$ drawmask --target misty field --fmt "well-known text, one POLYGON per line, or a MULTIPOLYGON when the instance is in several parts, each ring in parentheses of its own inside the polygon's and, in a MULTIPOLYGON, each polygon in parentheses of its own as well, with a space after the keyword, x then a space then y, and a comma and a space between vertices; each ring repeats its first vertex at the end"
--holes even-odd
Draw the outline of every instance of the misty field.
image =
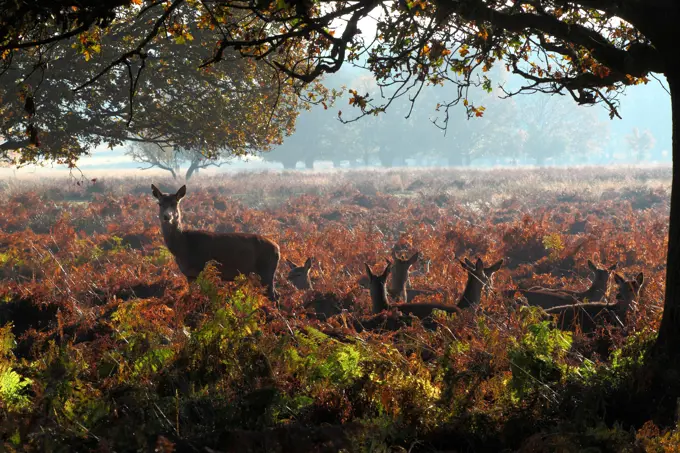
MULTIPOLYGON (((267 300, 255 279, 221 283, 210 268, 190 288, 164 244, 151 184, 172 193, 184 183, 167 179, 115 178, 92 181, 7 179, 0 183, 0 432, 7 451, 320 452, 543 451, 662 451, 680 439, 680 430, 660 432, 646 411, 630 411, 628 377, 636 372, 644 347, 654 338, 663 310, 671 168, 594 168, 534 170, 381 170, 218 175, 190 180, 182 207, 185 226, 219 232, 257 232, 278 242, 282 257, 276 279, 280 308, 267 300), (365 262, 380 271, 394 249, 422 253, 411 274, 411 288, 438 290, 438 294, 419 298, 455 305, 468 278, 458 259, 505 260, 478 308, 451 315, 435 314, 435 329, 413 318, 400 328, 355 330, 356 322, 372 317, 369 292, 361 286, 365 262), (643 271, 645 280, 638 302, 624 327, 608 326, 592 338, 556 329, 539 309, 521 306, 499 294, 504 290, 537 286, 583 290, 590 286, 587 259, 606 265, 618 263, 617 273, 628 279, 643 271), (287 281, 287 259, 300 264, 313 257, 312 290, 299 291, 287 281), (314 305, 329 299, 346 311, 325 321, 312 313, 314 305), (616 427, 618 422, 644 426, 636 432, 616 427)), ((612 282, 608 300, 614 301, 616 294, 612 282)))

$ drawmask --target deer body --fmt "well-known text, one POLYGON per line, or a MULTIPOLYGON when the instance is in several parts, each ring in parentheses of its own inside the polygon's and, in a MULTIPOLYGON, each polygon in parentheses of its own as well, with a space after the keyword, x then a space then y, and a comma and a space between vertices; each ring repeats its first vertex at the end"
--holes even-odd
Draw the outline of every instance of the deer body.
POLYGON ((185 230, 182 224, 179 203, 186 193, 186 186, 182 186, 176 194, 163 194, 152 183, 152 193, 159 201, 161 228, 166 246, 173 255, 180 270, 190 283, 196 279, 207 263, 212 260, 217 262, 222 280, 232 281, 240 274, 247 275, 251 273, 259 275, 262 282, 267 288, 269 298, 274 301, 277 297, 274 285, 274 278, 278 265, 280 254, 279 246, 273 241, 263 236, 245 233, 218 233, 196 230, 185 230))
POLYGON ((463 309, 478 305, 481 300, 482 290, 486 287, 490 287, 492 282, 492 275, 503 265, 503 259, 499 260, 491 266, 485 267, 483 262, 480 257, 475 264, 474 264, 466 258, 464 261, 459 261, 462 267, 467 271, 468 277, 464 291, 458 303, 458 307, 463 309))
POLYGON ((390 305, 385 284, 386 279, 391 269, 391 264, 389 261, 382 275, 377 276, 373 274, 368 264, 365 264, 370 281, 369 288, 372 304, 372 312, 377 315, 386 310, 395 308, 404 314, 408 316, 412 315, 422 319, 430 316, 435 309, 439 309, 451 314, 460 311, 456 306, 449 306, 441 304, 427 303, 407 304, 409 303, 390 305))
POLYGON ((539 289, 533 290, 528 289, 508 290, 503 293, 508 297, 512 297, 517 293, 521 294, 527 301, 528 305, 537 306, 545 309, 587 301, 592 302, 600 302, 606 295, 610 272, 616 269, 616 263, 608 268, 601 268, 597 266, 590 260, 588 260, 588 266, 594 272, 595 277, 590 287, 584 291, 539 289))
POLYGON ((421 319, 429 317, 435 309, 441 310, 450 313, 455 313, 463 309, 479 303, 483 287, 489 284, 491 275, 502 265, 503 259, 486 269, 480 258, 474 266, 468 259, 466 263, 460 262, 467 271, 477 274, 472 278, 468 277, 468 283, 463 295, 457 306, 432 303, 398 304, 390 305, 386 288, 386 281, 393 265, 388 259, 386 268, 381 275, 374 275, 369 265, 365 263, 369 284, 373 313, 378 314, 393 307, 407 315, 412 315, 421 319))
POLYGON ((634 280, 628 281, 614 273, 615 280, 619 288, 619 296, 616 303, 610 304, 604 302, 580 303, 554 307, 545 311, 550 315, 557 315, 557 327, 566 330, 574 330, 578 325, 583 333, 591 333, 606 323, 625 326, 627 322, 627 314, 631 306, 637 298, 641 287, 644 282, 644 275, 640 272, 634 280))
POLYGON ((408 259, 401 259, 393 250, 392 254, 394 261, 391 272, 390 271, 391 277, 387 290, 390 296, 396 299, 400 299, 407 303, 410 299, 407 292, 407 287, 409 284, 409 270, 412 265, 416 263, 419 258, 419 252, 417 252, 408 259))
POLYGON ((411 266, 417 262, 420 256, 420 252, 417 252, 408 259, 403 259, 397 256, 396 252, 393 249, 392 256, 394 260, 392 269, 390 274, 391 278, 387 287, 387 292, 389 296, 395 300, 401 300, 404 302, 411 302, 416 296, 427 295, 441 294, 441 291, 433 290, 417 289, 407 288, 410 286, 409 277, 409 270, 411 266))

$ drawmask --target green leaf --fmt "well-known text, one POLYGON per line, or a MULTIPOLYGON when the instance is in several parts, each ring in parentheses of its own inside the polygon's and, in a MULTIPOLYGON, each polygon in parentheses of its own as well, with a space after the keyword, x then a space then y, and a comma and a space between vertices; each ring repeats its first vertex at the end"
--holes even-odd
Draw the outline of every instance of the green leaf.
POLYGON ((23 393, 33 382, 31 379, 25 378, 7 366, 0 368, 0 400, 7 408, 11 412, 18 411, 27 408, 30 403, 30 398, 23 393))

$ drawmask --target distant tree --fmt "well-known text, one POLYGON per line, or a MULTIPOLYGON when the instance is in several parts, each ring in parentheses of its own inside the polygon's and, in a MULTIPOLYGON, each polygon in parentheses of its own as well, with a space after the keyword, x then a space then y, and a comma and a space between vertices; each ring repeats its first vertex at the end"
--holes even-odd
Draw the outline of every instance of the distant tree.
POLYGON ((499 98, 500 92, 492 89, 490 93, 484 93, 478 88, 477 97, 484 103, 485 107, 480 109, 478 118, 473 121, 466 121, 466 110, 462 105, 447 112, 446 145, 446 154, 450 162, 456 165, 470 166, 477 159, 499 155, 506 155, 507 142, 517 130, 518 114, 513 100, 503 100, 499 98))
POLYGON ((199 150, 187 150, 179 149, 154 143, 145 143, 143 142, 128 146, 126 153, 134 160, 147 165, 142 170, 156 168, 168 171, 172 175, 173 179, 177 179, 183 166, 187 166, 184 175, 185 180, 189 180, 202 169, 213 166, 218 167, 227 162, 222 158, 214 158, 208 157, 199 150))
POLYGON ((547 160, 566 155, 575 156, 592 155, 601 152, 602 143, 606 143, 609 136, 609 125, 599 120, 595 112, 591 109, 580 109, 569 99, 558 96, 538 95, 540 96, 526 96, 515 99, 519 109, 514 122, 516 128, 525 131, 524 154, 528 157, 536 160, 537 165, 544 166, 547 160))
POLYGON ((323 106, 313 106, 310 111, 302 112, 296 124, 296 131, 289 136, 284 137, 282 144, 275 146, 271 151, 261 154, 266 161, 281 163, 287 169, 294 169, 299 162, 303 162, 306 168, 312 169, 315 160, 332 159, 334 155, 334 148, 339 139, 341 129, 343 125, 331 115, 323 115, 323 106))
POLYGON ((652 133, 648 130, 640 132, 638 128, 633 128, 633 132, 625 137, 632 157, 638 162, 645 160, 649 160, 651 156, 651 150, 654 148, 656 141, 652 133))

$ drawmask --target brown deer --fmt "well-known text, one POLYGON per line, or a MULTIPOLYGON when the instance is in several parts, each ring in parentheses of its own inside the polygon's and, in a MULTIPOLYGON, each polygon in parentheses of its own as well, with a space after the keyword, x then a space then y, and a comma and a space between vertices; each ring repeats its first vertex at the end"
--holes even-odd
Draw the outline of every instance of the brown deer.
MULTIPOLYGON (((395 250, 392 250, 392 256, 394 263, 390 274, 391 276, 387 289, 388 295, 395 300, 401 300, 404 302, 410 302, 416 297, 422 295, 442 294, 442 291, 421 289, 415 289, 409 288, 410 284, 409 279, 409 271, 412 265, 416 263, 420 257, 420 252, 415 252, 409 259, 404 259, 398 256, 395 250)), ((367 287, 368 285, 368 280, 363 280, 367 287)))
POLYGON ((474 265, 469 259, 465 258, 465 261, 459 260, 460 264, 467 272, 468 276, 466 285, 463 294, 458 303, 459 308, 464 309, 478 305, 481 299, 482 289, 491 287, 493 274, 500 269, 505 260, 501 259, 489 267, 485 267, 482 259, 479 257, 474 265))
POLYGON ((458 312, 462 309, 478 305, 480 301, 483 288, 490 285, 492 274, 499 269, 503 262, 502 259, 488 268, 484 267, 483 261, 479 258, 476 264, 472 264, 469 260, 461 261, 461 264, 468 273, 468 281, 464 292, 457 306, 434 303, 422 303, 390 305, 386 287, 386 281, 392 267, 392 263, 386 259, 387 264, 382 274, 375 276, 369 265, 365 263, 369 284, 373 313, 378 314, 393 307, 407 315, 412 315, 422 319, 430 316, 435 309, 441 310, 450 313, 458 312))
POLYGON ((409 259, 401 259, 393 249, 392 254, 394 263, 390 273, 391 277, 389 285, 387 289, 389 296, 397 300, 402 300, 407 303, 409 299, 407 292, 407 287, 409 284, 409 268, 418 261, 420 253, 416 251, 409 259))
POLYGON ((513 297, 517 292, 527 301, 528 305, 537 306, 546 309, 558 306, 583 302, 600 302, 606 295, 610 273, 616 269, 617 265, 616 263, 608 268, 603 267, 599 267, 590 260, 588 260, 588 265, 595 275, 594 279, 590 287, 584 291, 578 291, 557 289, 539 288, 508 290, 504 291, 505 297, 513 297))
POLYGON ((300 266, 289 260, 285 260, 290 269, 287 278, 298 290, 312 290, 313 288, 309 274, 313 262, 312 258, 308 258, 302 266, 300 266))
POLYGON ((243 233, 217 233, 195 230, 187 230, 183 228, 180 202, 187 192, 185 184, 174 194, 164 194, 152 183, 152 194, 158 200, 161 228, 166 246, 173 255, 180 270, 185 276, 189 283, 193 282, 204 268, 207 262, 213 260, 218 262, 222 280, 232 281, 240 274, 246 275, 254 273, 260 276, 262 284, 267 287, 267 294, 270 300, 278 300, 278 295, 274 286, 274 279, 280 256, 279 246, 273 241, 260 235, 243 233))
POLYGON ((431 317, 432 313, 435 309, 439 309, 449 313, 456 313, 460 311, 459 307, 439 304, 427 303, 417 303, 411 304, 405 303, 392 305, 389 303, 386 285, 387 278, 391 271, 392 263, 386 259, 387 264, 382 274, 375 275, 369 265, 365 263, 366 271, 369 281, 369 288, 372 304, 372 311, 375 316, 361 323, 365 328, 367 324, 370 329, 381 325, 389 320, 392 325, 392 329, 396 330, 403 324, 403 320, 398 315, 396 319, 392 316, 383 317, 383 312, 392 309, 396 309, 407 317, 411 315, 421 319, 425 319, 431 317))
POLYGON ((547 315, 557 315, 557 327, 566 330, 575 330, 578 325, 583 333, 592 333, 599 327, 607 323, 614 325, 627 326, 627 315, 630 308, 636 301, 644 281, 644 276, 641 271, 633 280, 627 280, 615 273, 614 278, 619 289, 616 302, 611 304, 604 302, 582 303, 572 304, 554 307, 546 310, 547 315))

